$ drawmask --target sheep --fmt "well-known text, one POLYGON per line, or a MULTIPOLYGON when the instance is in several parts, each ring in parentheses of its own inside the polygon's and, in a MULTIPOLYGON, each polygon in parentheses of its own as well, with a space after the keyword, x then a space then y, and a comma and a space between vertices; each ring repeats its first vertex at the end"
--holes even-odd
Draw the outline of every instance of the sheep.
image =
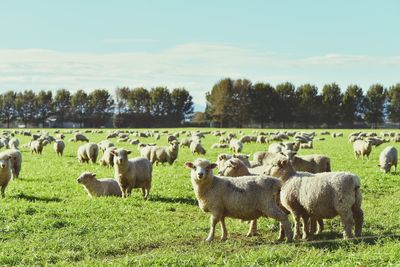
POLYGON ((201 144, 202 143, 198 142, 193 141, 190 145, 190 150, 192 153, 193 154, 197 153, 198 154, 202 154, 202 155, 206 154, 206 150, 204 148, 201 144))
POLYGON ((174 140, 170 142, 168 147, 159 147, 155 146, 151 151, 150 156, 150 160, 152 164, 156 163, 157 166, 159 162, 163 164, 163 163, 168 162, 171 166, 177 158, 178 156, 179 146, 179 142, 175 140, 174 140))
POLYGON ((352 173, 344 172, 336 172, 312 174, 305 172, 296 172, 289 160, 283 157, 277 157, 265 172, 271 175, 280 178, 283 183, 280 194, 280 200, 284 208, 290 211, 294 219, 295 223, 294 238, 297 239, 300 235, 300 217, 303 222, 303 233, 302 238, 306 239, 310 236, 309 223, 309 219, 326 219, 340 215, 344 229, 344 239, 352 237, 352 228, 355 224, 355 234, 357 237, 361 236, 363 221, 363 211, 361 208, 362 197, 360 189, 360 178, 352 173))
POLYGON ((217 156, 217 160, 216 163, 219 170, 221 170, 223 167, 226 161, 232 158, 236 158, 242 161, 247 167, 251 167, 251 164, 249 160, 249 155, 243 154, 237 154, 229 155, 231 154, 222 153, 217 156))
POLYGON ((96 179, 96 174, 89 172, 83 172, 77 179, 78 183, 83 185, 86 191, 89 195, 91 197, 112 196, 116 196, 121 197, 122 193, 118 183, 115 179, 111 178, 96 179))
POLYGON ((128 155, 131 154, 131 151, 123 149, 119 149, 111 151, 114 156, 114 177, 117 181, 121 189, 123 197, 127 197, 130 195, 133 188, 141 188, 144 199, 147 199, 151 188, 152 174, 152 166, 151 162, 147 159, 142 157, 137 157, 132 159, 128 159, 128 155))
POLYGON ((333 133, 330 135, 334 138, 341 137, 343 137, 343 133, 339 132, 341 133, 333 133))
POLYGON ((106 136, 106 139, 115 138, 118 136, 118 133, 114 132, 115 133, 111 133, 106 136))
POLYGON ((42 154, 43 146, 43 141, 40 139, 36 140, 34 140, 30 142, 30 147, 32 155, 34 153, 42 155, 40 154, 42 154))
POLYGON ((85 142, 89 142, 89 140, 86 136, 82 135, 84 134, 76 133, 74 137, 75 142, 80 141, 85 142))
POLYGON ((97 158, 99 149, 97 144, 93 143, 86 143, 88 144, 81 145, 78 149, 77 156, 80 163, 89 163, 90 160, 92 163, 96 163, 97 158))
POLYGON ((154 146, 146 144, 139 144, 138 147, 138 149, 140 153, 141 157, 147 158, 149 161, 151 158, 151 152, 154 146))
POLYGON ((5 196, 5 190, 10 180, 11 180, 12 174, 10 166, 11 165, 10 161, 11 157, 12 156, 4 154, 3 157, 0 158, 0 179, 1 195, 3 199, 5 196))
POLYGON ((63 134, 57 133, 56 135, 56 139, 61 139, 62 141, 65 137, 65 135, 63 134))
POLYGON ((63 153, 65 146, 64 142, 61 140, 56 140, 53 146, 53 147, 55 151, 58 156, 63 156, 63 153))
POLYGON ((8 143, 8 147, 12 149, 18 149, 19 143, 20 145, 19 139, 14 137, 15 138, 11 138, 8 143))
POLYGON ((180 143, 180 147, 183 148, 183 147, 187 147, 189 148, 192 141, 191 139, 185 138, 186 139, 182 139, 180 143))
POLYGON ((358 159, 361 154, 362 158, 363 160, 364 158, 364 154, 369 160, 369 156, 371 152, 372 148, 371 142, 363 140, 356 140, 353 144, 353 148, 354 154, 356 159, 358 159))
POLYGON ((115 145, 111 142, 108 140, 103 140, 99 142, 98 145, 100 149, 103 153, 107 148, 111 147, 115 147, 115 145))
POLYGON ((240 139, 240 142, 244 143, 242 144, 246 143, 250 143, 251 141, 251 137, 247 135, 246 136, 242 136, 240 139))
POLYGON ((246 166, 240 159, 236 158, 231 158, 224 162, 224 164, 222 168, 220 168, 218 174, 224 176, 232 177, 247 176, 252 175, 249 171, 249 170, 246 166))
POLYGON ((389 141, 385 139, 381 139, 376 137, 367 137, 365 140, 371 143, 371 145, 377 147, 382 144, 388 142, 389 142, 389 141))
POLYGON ((197 159, 194 163, 186 162, 185 166, 191 169, 191 183, 200 208, 202 211, 211 213, 211 226, 206 242, 210 242, 214 239, 215 233, 215 227, 218 222, 221 222, 222 233, 221 240, 227 240, 227 230, 225 224, 225 217, 230 217, 245 220, 251 220, 250 228, 247 236, 255 235, 257 231, 257 219, 262 216, 273 218, 281 223, 281 226, 284 230, 280 232, 279 240, 284 238, 283 233, 285 233, 288 241, 292 241, 292 232, 287 214, 277 205, 276 200, 278 198, 280 189, 280 181, 272 177, 267 177, 247 176, 234 178, 214 176, 213 169, 217 166, 204 159, 197 159))
POLYGON ((110 152, 117 149, 116 147, 108 147, 104 152, 102 157, 99 162, 100 165, 110 167, 110 168, 113 167, 114 162, 113 159, 114 157, 112 153, 110 152))
POLYGON ((299 148, 300 144, 299 142, 286 142, 282 143, 274 143, 270 144, 268 148, 268 152, 273 153, 279 153, 283 154, 287 156, 291 159, 297 152, 299 148))
POLYGON ((382 172, 388 173, 393 165, 394 165, 395 169, 396 172, 397 168, 398 158, 398 153, 396 148, 392 146, 387 146, 380 154, 379 159, 379 163, 378 168, 379 166, 382 172))
POLYGON ((15 179, 19 178, 19 176, 22 166, 22 155, 20 151, 16 149, 9 149, 0 153, 0 158, 6 158, 10 157, 10 167, 12 174, 12 178, 15 179))
POLYGON ((235 153, 240 153, 242 151, 243 147, 243 143, 240 141, 236 139, 231 139, 229 143, 229 146, 230 150, 231 150, 235 153))
POLYGON ((170 136, 167 136, 167 142, 169 143, 173 141, 178 141, 176 136, 172 135, 168 135, 170 136))
MULTIPOLYGON (((331 170, 330 158, 324 155, 312 154, 313 155, 295 156, 291 159, 290 159, 292 164, 296 171, 303 171, 313 173, 328 172, 332 171, 331 170)), ((272 162, 278 157, 282 156, 281 154, 273 153, 268 153, 268 155, 263 157, 263 164, 264 166, 268 165, 272 162)))
POLYGON ((211 149, 223 148, 227 148, 229 146, 226 144, 214 143, 213 145, 212 143, 211 149))
POLYGON ((313 147, 313 141, 309 141, 308 143, 304 143, 300 144, 300 148, 305 149, 312 149, 313 147))
POLYGON ((258 135, 256 141, 256 143, 262 143, 260 144, 267 143, 267 139, 266 136, 260 135, 258 135))
POLYGON ((140 143, 139 139, 132 139, 128 141, 130 143, 128 144, 135 145, 136 145, 140 143))

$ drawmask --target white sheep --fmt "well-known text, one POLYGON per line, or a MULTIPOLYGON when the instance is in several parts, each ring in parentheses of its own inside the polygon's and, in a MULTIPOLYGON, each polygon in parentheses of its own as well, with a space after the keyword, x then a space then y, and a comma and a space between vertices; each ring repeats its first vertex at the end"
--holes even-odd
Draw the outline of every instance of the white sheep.
POLYGON ((302 143, 300 144, 300 148, 305 149, 312 149, 313 147, 313 141, 309 141, 308 143, 302 143))
POLYGON ((19 176, 22 166, 22 155, 20 151, 16 149, 8 149, 10 150, 6 150, 1 153, 0 154, 0 159, 7 159, 9 156, 10 163, 10 167, 12 174, 12 178, 15 179, 19 178, 19 176))
POLYGON ((104 152, 99 162, 100 165, 110 167, 110 168, 113 167, 114 163, 114 159, 113 161, 114 155, 110 152, 117 149, 116 147, 108 147, 104 152))
POLYGON ((379 166, 382 172, 388 173, 393 165, 395 168, 395 172, 397 169, 398 157, 398 153, 396 148, 392 146, 387 146, 380 154, 379 159, 379 163, 378 168, 379 166))
POLYGON ((363 212, 361 208, 362 197, 360 189, 360 181, 359 177, 353 174, 345 172, 336 172, 312 174, 305 172, 296 172, 289 160, 283 157, 277 157, 266 169, 267 174, 280 178, 283 182, 282 188, 280 194, 280 199, 283 206, 290 211, 295 221, 295 225, 294 238, 300 237, 300 218, 303 222, 303 239, 307 239, 310 234, 309 219, 325 219, 332 218, 339 215, 344 227, 344 239, 352 237, 352 228, 355 224, 355 235, 361 237, 363 221, 363 212))
POLYGON ((40 139, 36 139, 38 140, 34 140, 30 142, 30 145, 31 153, 42 154, 43 146, 43 141, 40 139))
POLYGON ((20 143, 18 138, 13 137, 13 138, 10 139, 8 143, 8 147, 12 149, 18 149, 18 147, 20 143))
POLYGON ((158 164, 159 163, 163 163, 168 162, 171 166, 177 158, 178 156, 179 146, 179 142, 176 140, 174 140, 170 142, 168 147, 162 147, 154 146, 151 150, 150 156, 150 160, 152 164, 156 163, 157 166, 158 164))
POLYGON ((1 158, 0 159, 0 179, 1 195, 3 199, 5 196, 5 190, 8 184, 11 179, 12 175, 10 166, 10 162, 11 156, 7 155, 5 155, 1 158))
POLYGON ((372 145, 371 142, 363 140, 356 140, 353 144, 353 149, 356 160, 357 159, 358 159, 361 155, 363 160, 366 155, 368 159, 372 149, 372 145))
POLYGON ((80 163, 89 163, 90 160, 92 163, 96 163, 97 158, 99 149, 97 144, 93 143, 86 143, 88 144, 81 145, 78 149, 77 156, 80 163))
POLYGON ((229 147, 231 151, 232 150, 235 153, 240 153, 242 151, 243 147, 243 143, 239 140, 235 139, 231 139, 229 143, 229 147))
POLYGON ((248 176, 232 178, 213 176, 213 169, 217 166, 204 159, 198 159, 193 163, 187 161, 186 166, 191 169, 191 181, 199 206, 202 211, 211 213, 211 225, 209 234, 206 241, 210 242, 214 239, 216 223, 221 222, 222 233, 221 240, 227 240, 227 230, 225 224, 225 217, 230 217, 248 221, 251 220, 248 236, 256 235, 257 229, 257 219, 262 216, 273 218, 281 223, 281 228, 285 229, 280 234, 280 239, 284 239, 283 232, 286 234, 288 241, 292 241, 292 233, 287 214, 277 206, 276 200, 279 195, 280 185, 280 181, 272 177, 266 177, 248 176))
POLYGON ((190 145, 190 150, 192 154, 196 154, 195 153, 204 155, 205 153, 206 155, 206 150, 204 148, 201 144, 201 143, 196 141, 192 141, 190 145))
POLYGON ((77 182, 83 185, 90 197, 111 196, 117 196, 121 197, 122 193, 118 183, 115 179, 109 178, 97 179, 95 173, 88 172, 84 172, 77 178, 77 182))
POLYGON ((128 155, 132 152, 124 149, 118 149, 111 152, 114 156, 114 177, 117 181, 121 189, 123 197, 126 197, 130 195, 133 188, 141 188, 144 199, 147 199, 151 188, 152 176, 152 166, 151 162, 147 159, 142 157, 137 157, 132 159, 128 159, 128 155))
POLYGON ((65 145, 63 141, 64 140, 56 140, 53 146, 53 147, 55 151, 58 156, 62 156, 63 154, 64 148, 65 150, 65 145))
POLYGON ((228 146, 227 144, 215 143, 213 145, 212 143, 211 149, 212 149, 227 148, 228 146))
POLYGON ((80 141, 85 142, 89 142, 89 140, 86 136, 82 135, 84 134, 76 133, 74 137, 74 140, 75 142, 80 141))
POLYGON ((138 143, 138 149, 140 153, 141 157, 147 158, 149 161, 151 158, 151 154, 152 150, 154 147, 153 145, 145 144, 140 143, 139 145, 138 143))

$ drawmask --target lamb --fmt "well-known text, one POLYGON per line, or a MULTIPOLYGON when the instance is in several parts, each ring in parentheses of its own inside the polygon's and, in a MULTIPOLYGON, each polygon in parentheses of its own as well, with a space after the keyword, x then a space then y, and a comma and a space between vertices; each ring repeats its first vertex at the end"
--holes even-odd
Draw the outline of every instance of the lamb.
POLYGON ((295 221, 294 239, 300 237, 300 217, 303 222, 303 233, 302 238, 306 239, 310 236, 309 225, 309 218, 324 219, 332 218, 339 215, 344 227, 344 239, 352 237, 352 228, 355 224, 355 235, 361 237, 363 221, 363 211, 361 208, 362 197, 360 189, 360 178, 352 173, 344 172, 337 172, 313 174, 305 172, 296 172, 289 160, 282 157, 276 159, 269 167, 266 172, 270 175, 280 178, 283 183, 280 194, 280 199, 282 204, 292 215, 295 221))
POLYGON ((181 148, 186 147, 188 147, 189 148, 192 141, 191 139, 185 138, 187 139, 182 139, 180 145, 181 148))
POLYGON ((217 159, 216 163, 219 170, 221 170, 223 167, 226 161, 232 158, 236 158, 242 161, 247 167, 251 167, 251 165, 249 159, 249 155, 243 154, 237 154, 229 155, 231 154, 222 153, 217 156, 217 159))
POLYGON ((382 172, 388 173, 393 165, 395 168, 395 172, 397 169, 398 157, 398 153, 396 148, 392 146, 387 146, 380 154, 379 159, 379 163, 378 168, 379 166, 382 172))
POLYGON ((19 143, 20 145, 19 139, 14 137, 15 138, 11 138, 8 143, 8 147, 12 149, 18 149, 19 143))
POLYGON ((99 142, 98 145, 100 149, 103 153, 107 148, 111 147, 115 147, 115 145, 111 142, 108 140, 103 140, 99 142))
POLYGON ((227 144, 215 143, 213 145, 212 143, 211 149, 226 148, 229 146, 227 144))
POLYGON ((300 144, 300 148, 305 149, 312 149, 313 147, 313 141, 309 141, 308 143, 304 143, 300 144))
MULTIPOLYGON (((330 172, 331 170, 330 158, 324 155, 312 154, 313 155, 295 156, 291 159, 291 162, 296 171, 301 171, 313 173, 330 172)), ((268 153, 268 156, 264 157, 263 162, 264 166, 271 164, 276 158, 282 156, 279 154, 268 153)))
POLYGON ((85 142, 89 142, 89 140, 86 136, 82 135, 84 134, 76 133, 74 137, 75 142, 80 141, 85 142))
POLYGON ((40 154, 41 156, 43 148, 43 143, 41 139, 37 139, 39 140, 34 140, 30 142, 30 147, 32 155, 33 153, 40 154))
POLYGON ((112 196, 116 196, 121 197, 122 193, 118 183, 115 179, 112 178, 96 179, 96 174, 89 172, 84 172, 77 178, 77 182, 83 185, 90 197, 112 196))
POLYGON ((64 142, 61 140, 56 140, 53 146, 53 147, 55 151, 58 156, 63 156, 63 153, 65 146, 64 142))
POLYGON ((256 141, 256 143, 260 143, 262 144, 267 142, 267 140, 266 136, 262 135, 258 135, 256 141))
POLYGON ((353 147, 355 158, 358 159, 361 154, 362 158, 363 160, 364 158, 364 154, 369 160, 369 156, 371 152, 372 148, 371 142, 362 140, 357 140, 353 143, 353 147))
POLYGON ((117 149, 116 147, 108 147, 104 152, 102 157, 99 162, 100 165, 110 167, 110 168, 113 167, 114 163, 113 159, 114 157, 112 153, 110 152, 117 149))
POLYGON ((177 158, 178 156, 179 146, 179 142, 175 140, 174 140, 170 142, 168 147, 158 147, 156 146, 151 149, 150 158, 150 160, 152 164, 156 163, 157 166, 159 162, 163 164, 163 163, 168 162, 171 166, 177 158))
POLYGON ((240 159, 236 158, 231 158, 224 162, 224 164, 222 168, 220 168, 218 174, 223 176, 234 177, 235 177, 254 175, 249 172, 249 170, 246 166, 240 159))
POLYGON ((287 214, 277 206, 276 199, 278 198, 280 189, 280 181, 272 177, 266 177, 248 176, 232 178, 213 176, 213 169, 217 166, 204 159, 197 159, 194 163, 188 162, 184 165, 191 169, 191 180, 195 195, 199 203, 199 206, 202 211, 211 213, 211 226, 206 242, 210 242, 214 239, 215 233, 215 227, 218 222, 221 222, 222 235, 221 240, 227 240, 227 230, 225 224, 225 217, 230 217, 245 220, 251 220, 250 228, 247 236, 255 235, 257 231, 257 219, 262 216, 273 218, 281 223, 281 228, 285 229, 280 234, 280 241, 284 238, 283 233, 285 233, 288 241, 292 241, 292 232, 287 214))
POLYGON ((4 156, 0 158, 0 179, 1 195, 3 199, 5 196, 5 190, 8 184, 11 179, 12 175, 10 166, 10 162, 11 156, 7 155, 4 155, 4 156))
POLYGON ((12 175, 12 178, 15 179, 19 178, 20 170, 21 172, 22 162, 22 155, 20 151, 16 149, 8 149, 10 150, 6 150, 1 153, 0 154, 0 158, 3 159, 8 159, 6 158, 10 157, 10 167, 12 175))
POLYGON ((128 159, 128 155, 131 154, 131 151, 123 149, 118 149, 111 152, 114 156, 114 177, 117 181, 121 189, 123 197, 127 197, 130 195, 133 188, 141 188, 144 199, 147 199, 151 188, 152 176, 152 166, 151 162, 147 159, 142 157, 137 157, 132 159, 128 159))
POLYGON ((250 143, 251 141, 251 137, 247 135, 246 136, 242 136, 240 139, 240 142, 244 143, 242 144, 246 143, 250 143))
POLYGON ((242 151, 243 147, 243 143, 240 141, 236 139, 231 139, 229 143, 229 146, 230 150, 231 150, 235 153, 240 153, 242 151))
POLYGON ((97 144, 93 143, 86 143, 88 144, 81 145, 78 149, 77 156, 80 163, 89 163, 90 160, 92 163, 96 163, 97 158, 99 149, 97 144))
POLYGON ((202 155, 206 154, 206 150, 204 148, 201 144, 200 142, 192 141, 190 145, 190 150, 192 153, 193 154, 197 153, 198 154, 202 154, 202 155))

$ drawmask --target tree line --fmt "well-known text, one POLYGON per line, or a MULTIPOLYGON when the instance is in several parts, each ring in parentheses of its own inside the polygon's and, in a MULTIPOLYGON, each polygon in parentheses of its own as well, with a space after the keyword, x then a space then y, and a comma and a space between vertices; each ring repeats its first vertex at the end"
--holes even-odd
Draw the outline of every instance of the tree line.
POLYGON ((266 124, 279 123, 282 128, 295 125, 301 127, 319 127, 323 126, 330 127, 354 127, 355 124, 376 127, 386 119, 396 123, 400 123, 400 83, 385 89, 381 84, 372 84, 365 94, 359 85, 349 85, 343 93, 337 83, 325 84, 319 93, 317 86, 310 84, 304 84, 297 87, 289 82, 279 84, 275 87, 267 83, 259 83, 253 84, 247 79, 234 79, 226 78, 215 84, 210 92, 206 94, 207 105, 205 114, 195 114, 195 118, 204 118, 218 123, 222 127, 241 127, 250 122, 259 123, 263 128, 266 124))
POLYGON ((154 88, 149 91, 143 88, 130 89, 125 87, 116 89, 116 99, 111 95, 107 89, 97 89, 87 94, 84 90, 79 90, 72 94, 69 90, 63 89, 57 90, 54 95, 52 91, 47 91, 43 90, 36 93, 31 90, 26 90, 22 92, 8 91, 0 95, 0 119, 8 128, 15 122, 24 124, 26 128, 28 124, 45 127, 50 117, 55 118, 57 127, 63 127, 64 122, 70 121, 79 125, 79 127, 99 127, 104 126, 113 122, 115 127, 149 127, 169 125, 174 125, 178 126, 193 113, 193 102, 189 92, 182 88, 175 89, 171 92, 165 87, 160 87, 154 88))

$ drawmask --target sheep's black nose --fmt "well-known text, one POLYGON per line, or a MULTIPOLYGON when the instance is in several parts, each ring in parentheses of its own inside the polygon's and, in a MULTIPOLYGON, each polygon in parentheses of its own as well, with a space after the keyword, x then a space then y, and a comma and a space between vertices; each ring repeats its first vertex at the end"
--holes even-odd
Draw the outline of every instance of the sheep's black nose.
POLYGON ((198 177, 201 178, 203 177, 203 173, 198 173, 198 177))

